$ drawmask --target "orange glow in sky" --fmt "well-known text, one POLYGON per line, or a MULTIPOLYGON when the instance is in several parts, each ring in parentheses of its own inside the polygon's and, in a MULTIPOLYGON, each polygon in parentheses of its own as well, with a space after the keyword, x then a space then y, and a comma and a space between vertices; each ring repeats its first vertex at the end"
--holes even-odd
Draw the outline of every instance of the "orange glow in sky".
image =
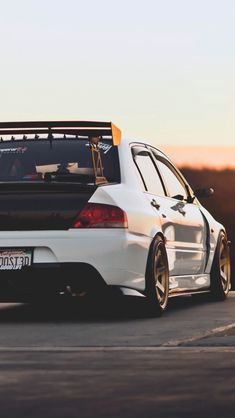
POLYGON ((231 168, 235 169, 235 146, 220 147, 196 146, 160 146, 161 150, 167 154, 176 165, 181 167, 186 166, 200 168, 208 167, 220 169, 227 168, 231 168))

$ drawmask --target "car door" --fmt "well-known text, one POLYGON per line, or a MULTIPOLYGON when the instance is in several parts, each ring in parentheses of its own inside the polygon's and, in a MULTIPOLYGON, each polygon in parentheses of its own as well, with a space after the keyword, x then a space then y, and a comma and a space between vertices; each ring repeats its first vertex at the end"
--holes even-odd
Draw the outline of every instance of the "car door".
POLYGON ((180 211, 170 210, 171 200, 167 196, 166 190, 151 153, 146 147, 140 145, 132 147, 133 158, 137 168, 143 184, 143 192, 148 202, 151 206, 156 217, 156 223, 159 223, 166 238, 166 248, 168 256, 170 275, 173 276, 179 275, 181 271, 181 255, 183 243, 180 242, 181 237, 178 236, 177 232, 182 221, 180 211))
MULTIPOLYGON (((160 153, 152 149, 158 169, 165 186, 167 193, 167 217, 171 217, 173 212, 178 214, 177 219, 178 221, 175 225, 175 239, 178 252, 178 256, 180 259, 180 275, 189 275, 200 274, 204 272, 206 259, 206 253, 207 249, 206 245, 207 227, 199 206, 196 201, 194 202, 190 193, 190 188, 181 174, 171 162, 160 153)), ((168 225, 167 218, 163 218, 163 226, 164 234, 167 236, 168 225)))

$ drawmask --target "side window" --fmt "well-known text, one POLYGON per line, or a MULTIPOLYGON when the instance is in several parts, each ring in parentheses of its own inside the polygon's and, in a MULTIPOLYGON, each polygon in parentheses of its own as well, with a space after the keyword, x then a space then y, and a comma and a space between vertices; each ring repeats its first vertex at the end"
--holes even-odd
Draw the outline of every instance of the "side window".
POLYGON ((148 152, 144 150, 139 152, 134 156, 134 160, 136 164, 141 176, 145 186, 146 190, 151 193, 160 196, 165 196, 165 192, 160 178, 158 173, 152 160, 148 152))
POLYGON ((161 160, 158 159, 157 164, 167 190, 170 196, 170 197, 174 198, 178 195, 179 195, 183 196, 185 200, 188 198, 188 194, 186 189, 177 176, 176 172, 175 172, 174 168, 169 165, 161 160))

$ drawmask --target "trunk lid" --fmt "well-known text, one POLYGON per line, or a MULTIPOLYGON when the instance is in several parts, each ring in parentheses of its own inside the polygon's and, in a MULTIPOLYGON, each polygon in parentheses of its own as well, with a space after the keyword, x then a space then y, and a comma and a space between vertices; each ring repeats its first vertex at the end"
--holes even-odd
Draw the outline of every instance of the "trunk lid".
POLYGON ((0 231, 18 231, 41 230, 66 230, 72 227, 78 214, 83 208, 89 200, 95 191, 97 187, 96 185, 88 185, 73 183, 68 183, 60 182, 56 183, 38 182, 21 182, 9 183, 0 183, 0 231))

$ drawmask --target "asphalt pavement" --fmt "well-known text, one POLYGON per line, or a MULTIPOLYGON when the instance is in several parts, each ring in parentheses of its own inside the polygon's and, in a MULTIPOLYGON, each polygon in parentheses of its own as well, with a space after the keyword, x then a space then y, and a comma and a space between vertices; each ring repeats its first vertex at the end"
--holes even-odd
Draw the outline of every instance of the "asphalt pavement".
POLYGON ((206 296, 198 298, 189 297, 172 299, 167 310, 161 318, 150 318, 144 314, 144 300, 128 299, 118 301, 79 303, 64 302, 55 304, 27 305, 0 305, 0 417, 67 418, 79 417, 83 418, 186 417, 206 417, 210 415, 221 417, 235 417, 234 395, 235 385, 235 292, 231 292, 226 302, 213 302, 206 296))

